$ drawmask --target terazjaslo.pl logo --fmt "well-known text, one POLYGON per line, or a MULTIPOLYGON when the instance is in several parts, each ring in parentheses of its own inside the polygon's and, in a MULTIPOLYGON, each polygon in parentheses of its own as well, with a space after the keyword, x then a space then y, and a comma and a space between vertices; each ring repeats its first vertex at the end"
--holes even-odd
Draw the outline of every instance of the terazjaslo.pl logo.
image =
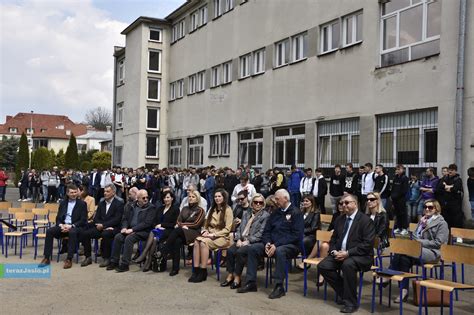
POLYGON ((37 264, 0 264, 0 279, 12 279, 16 278, 25 279, 51 279, 51 269, 49 265, 43 268, 39 268, 37 264))

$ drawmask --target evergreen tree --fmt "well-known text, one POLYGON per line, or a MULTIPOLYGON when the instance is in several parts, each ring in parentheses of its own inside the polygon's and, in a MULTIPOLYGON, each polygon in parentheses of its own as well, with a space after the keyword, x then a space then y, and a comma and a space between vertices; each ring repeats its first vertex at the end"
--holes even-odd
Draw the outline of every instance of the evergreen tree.
POLYGON ((102 169, 106 169, 111 167, 111 153, 109 152, 97 152, 93 154, 92 161, 92 166, 93 168, 102 169))
POLYGON ((0 142, 0 166, 8 170, 13 170, 16 164, 17 157, 18 153, 19 144, 19 140, 18 138, 3 136, 0 142))
POLYGON ((16 166, 15 170, 16 178, 16 183, 17 183, 21 174, 21 169, 25 169, 25 170, 29 168, 29 150, 28 141, 26 136, 25 133, 22 133, 19 144, 19 149, 18 153, 16 166))
POLYGON ((65 160, 65 167, 68 169, 78 169, 79 167, 79 160, 77 146, 76 139, 74 135, 72 134, 70 138, 69 144, 66 151, 65 160))
POLYGON ((65 155, 63 149, 60 149, 55 158, 55 165, 53 166, 57 166, 59 169, 63 169, 65 165, 65 155))
POLYGON ((32 162, 31 164, 32 168, 37 169, 35 170, 41 171, 44 169, 49 169, 51 166, 51 157, 50 153, 47 148, 43 147, 39 148, 33 152, 32 158, 32 162))

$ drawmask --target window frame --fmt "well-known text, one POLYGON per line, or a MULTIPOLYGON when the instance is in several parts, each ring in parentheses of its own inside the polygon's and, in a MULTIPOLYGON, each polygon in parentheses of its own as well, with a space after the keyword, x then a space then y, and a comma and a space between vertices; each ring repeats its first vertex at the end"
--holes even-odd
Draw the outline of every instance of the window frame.
POLYGON ((160 28, 154 27, 150 27, 149 30, 149 39, 147 39, 151 42, 162 43, 163 35, 163 30, 160 28), (158 32, 159 34, 159 39, 157 40, 151 38, 151 34, 152 30, 154 32, 158 32))
POLYGON ((123 102, 119 102, 116 107, 117 109, 117 118, 116 122, 117 124, 116 129, 122 129, 123 127, 123 112, 124 104, 123 102))
POLYGON ((147 101, 158 102, 162 101, 161 100, 161 79, 159 78, 148 77, 147 82, 147 101), (150 97, 150 82, 152 81, 156 81, 157 83, 157 98, 155 99, 150 97))
POLYGON ((188 146, 187 153, 188 159, 187 164, 188 162, 188 167, 199 167, 203 166, 204 156, 204 140, 202 136, 197 136, 199 137, 188 138, 188 146), (199 149, 199 163, 194 163, 194 156, 192 160, 191 158, 191 151, 194 155, 196 149, 199 149), (194 141, 196 139, 197 143, 190 143, 194 141))
POLYGON ((156 73, 160 74, 161 72, 161 71, 162 51, 157 49, 149 49, 148 52, 148 72, 151 73, 156 73), (151 64, 150 63, 151 53, 158 53, 158 70, 156 70, 150 69, 151 64))
POLYGON ((190 95, 195 94, 197 91, 196 86, 197 88, 197 74, 193 74, 188 77, 188 89, 187 94, 190 95))
POLYGON ((125 63, 125 58, 121 58, 117 63, 117 85, 119 86, 125 83, 125 66, 124 61, 125 63))
POLYGON ((291 37, 291 41, 290 62, 293 63, 305 60, 308 56, 307 55, 307 32, 303 32, 295 35, 291 37), (297 45, 296 41, 300 41, 298 46, 302 46, 299 49, 301 55, 299 58, 296 55, 297 50, 296 45, 297 45))
POLYGON ((172 101, 176 100, 176 88, 177 84, 176 81, 175 82, 171 82, 170 85, 170 101, 172 101))
POLYGON ((253 64, 252 66, 253 72, 252 70, 252 75, 257 75, 265 73, 265 65, 266 53, 266 49, 264 48, 260 48, 262 49, 255 50, 252 54, 252 60, 253 64), (259 53, 262 53, 261 64, 262 71, 258 71, 257 66, 257 62, 259 53))
POLYGON ((230 84, 232 81, 232 60, 231 60, 222 64, 222 76, 221 85, 223 85, 230 84))
POLYGON ((358 44, 362 42, 363 40, 363 11, 359 11, 352 13, 342 17, 342 39, 341 44, 343 48, 358 44), (352 29, 352 33, 351 35, 353 39, 350 43, 347 40, 347 27, 346 27, 349 20, 350 19, 351 19, 352 29), (360 14, 362 21, 361 39, 357 40, 357 34, 358 30, 357 25, 357 18, 360 14))
POLYGON ((211 68, 211 82, 210 87, 213 88, 220 86, 220 77, 221 67, 222 66, 218 65, 211 68))
POLYGON ((299 159, 299 140, 304 140, 305 142, 304 144, 306 149, 306 138, 305 140, 306 130, 305 125, 293 125, 295 126, 278 127, 273 129, 273 145, 272 149, 273 153, 273 166, 278 167, 289 169, 292 165, 286 164, 277 163, 276 146, 277 142, 283 141, 283 162, 287 162, 286 149, 286 140, 290 140, 295 139, 295 151, 294 149, 295 157, 295 165, 300 168, 305 167, 305 158, 303 155, 303 163, 298 163, 299 159), (293 134, 295 128, 305 128, 305 134, 293 134), (277 131, 284 130, 289 129, 289 134, 282 136, 277 136, 277 131))
POLYGON ((205 71, 201 71, 196 74, 196 93, 202 92, 205 91, 205 83, 206 71, 204 70, 205 71))
POLYGON ((263 168, 263 157, 259 155, 259 146, 262 150, 262 155, 263 155, 263 130, 254 130, 252 131, 247 131, 239 133, 238 136, 239 141, 238 146, 239 149, 238 156, 239 165, 248 165, 250 157, 250 152, 249 148, 253 143, 255 147, 255 165, 251 165, 257 168, 263 168), (245 145, 245 157, 243 161, 242 157, 242 153, 243 155, 242 149, 245 145), (256 133, 262 133, 262 137, 256 137, 256 133), (243 139, 243 135, 249 135, 250 137, 246 139, 243 139), (260 161, 262 163, 257 163, 260 161))
POLYGON ((177 88, 176 99, 180 99, 184 97, 184 79, 181 79, 176 81, 177 88))
POLYGON ((288 65, 290 61, 290 43, 289 38, 285 38, 285 39, 279 41, 274 44, 274 51, 275 49, 274 58, 274 69, 282 67, 288 65), (279 48, 280 46, 284 47, 280 50, 279 48), (281 59, 281 63, 277 62, 281 59), (282 54, 282 56, 279 55, 282 54))
POLYGON ((145 158, 158 158, 159 156, 159 136, 157 135, 151 134, 147 134, 146 137, 145 158), (155 138, 156 144, 155 142, 156 148, 156 154, 154 155, 148 155, 148 144, 149 138, 155 138))
POLYGON ((341 22, 339 18, 326 23, 321 25, 319 34, 320 38, 320 50, 319 48, 320 55, 326 54, 339 50, 339 49, 341 45, 341 22), (332 47, 333 31, 333 27, 335 24, 339 24, 339 40, 337 46, 338 47, 332 47), (327 33, 328 39, 327 38, 328 46, 328 50, 324 50, 325 35, 324 32, 325 29, 328 29, 327 33))
POLYGON ((160 129, 160 108, 156 107, 147 107, 146 116, 146 130, 149 131, 159 131, 160 129), (156 110, 156 118, 157 124, 156 128, 149 127, 148 125, 149 111, 151 110, 156 110))
POLYGON ((249 53, 239 57, 239 79, 244 79, 251 76, 252 70, 251 72, 252 66, 251 68, 252 55, 253 54, 249 53), (243 64, 245 61, 246 65, 243 64))
POLYGON ((182 140, 180 139, 171 139, 173 140, 169 140, 169 158, 168 156, 169 162, 169 166, 172 167, 181 167, 182 163, 182 140), (178 159, 178 163, 173 163, 175 162, 172 157, 174 157, 174 155, 177 155, 178 159))

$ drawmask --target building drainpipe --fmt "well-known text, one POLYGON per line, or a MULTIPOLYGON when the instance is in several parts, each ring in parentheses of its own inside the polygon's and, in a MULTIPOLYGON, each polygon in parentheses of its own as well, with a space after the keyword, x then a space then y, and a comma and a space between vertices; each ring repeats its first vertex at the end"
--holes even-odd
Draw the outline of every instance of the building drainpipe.
POLYGON ((113 118, 112 125, 112 148, 111 152, 112 162, 112 166, 116 165, 115 160, 115 137, 116 125, 115 127, 116 121, 116 104, 115 106, 116 100, 116 92, 117 72, 117 68, 116 70, 117 64, 117 58, 114 53, 114 65, 113 86, 113 104, 112 111, 113 115, 112 120, 113 118))
POLYGON ((463 170, 462 159, 463 131, 463 120, 464 98, 464 75, 465 53, 465 39, 466 17, 466 12, 467 0, 460 0, 459 22, 458 47, 457 70, 456 97, 455 115, 456 119, 455 142, 455 162, 459 170, 463 170))

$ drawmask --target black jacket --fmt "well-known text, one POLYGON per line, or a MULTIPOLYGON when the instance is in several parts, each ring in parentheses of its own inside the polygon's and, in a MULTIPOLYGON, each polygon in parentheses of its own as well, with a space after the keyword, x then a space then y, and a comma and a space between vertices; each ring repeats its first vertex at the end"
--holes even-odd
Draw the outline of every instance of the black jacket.
MULTIPOLYGON (((318 181, 318 195, 313 197, 317 198, 321 198, 324 197, 327 193, 328 190, 326 181, 324 177, 321 177, 318 181)), ((314 192, 314 187, 316 182, 316 178, 313 178, 312 187, 311 192, 314 192)))
POLYGON ((409 182, 408 177, 403 174, 401 175, 395 175, 394 179, 393 180, 391 192, 391 196, 392 200, 395 199, 399 199, 406 198, 407 193, 409 188, 409 182))
MULTIPOLYGON (((71 220, 71 224, 76 227, 80 228, 86 226, 87 222, 87 204, 82 200, 76 198, 76 202, 72 212, 71 220)), ((65 224, 66 214, 67 216, 68 202, 67 198, 61 202, 59 206, 58 213, 56 220, 56 225, 65 224)))
POLYGON ((93 224, 101 224, 106 228, 112 227, 113 228, 119 228, 124 211, 124 205, 121 201, 116 198, 114 198, 110 206, 108 211, 106 211, 106 203, 105 199, 99 202, 96 213, 94 217, 93 224))
POLYGON ((390 187, 389 179, 387 174, 382 174, 384 175, 379 175, 375 177, 374 182, 374 192, 377 192, 381 194, 381 198, 388 198, 390 195, 390 191, 389 187, 390 187))
POLYGON ((383 248, 385 248, 389 246, 388 235, 388 223, 389 221, 386 212, 379 212, 381 213, 377 213, 374 219, 375 233, 377 237, 378 237, 383 248))
POLYGON ((338 197, 343 195, 344 191, 345 183, 345 176, 341 174, 339 175, 335 175, 331 176, 330 187, 329 186, 330 195, 334 197, 338 197))
POLYGON ((153 225, 153 227, 159 224, 161 224, 162 227, 166 229, 174 229, 175 226, 180 212, 179 207, 175 205, 172 205, 168 211, 164 214, 163 214, 165 207, 166 206, 162 206, 157 210, 155 218, 153 225))
POLYGON ((321 225, 320 217, 320 213, 318 212, 310 212, 306 217, 304 220, 304 235, 307 236, 315 236, 316 230, 319 230, 321 225))
POLYGON ((300 210, 292 205, 284 212, 280 209, 276 209, 271 213, 264 230, 262 237, 262 241, 264 244, 269 243, 273 244, 277 247, 283 245, 293 244, 300 247, 304 231, 304 223, 303 216, 300 210))
MULTIPOLYGON (((154 220, 156 216, 156 208, 152 203, 148 203, 138 215, 138 223, 133 229, 134 232, 150 232, 153 227, 154 220)), ((126 208, 123 215, 121 225, 122 228, 127 228, 127 229, 131 227, 131 222, 133 218, 133 212, 134 208, 140 208, 136 201, 132 206, 126 208)))
POLYGON ((359 175, 357 173, 353 172, 351 173, 346 173, 345 177, 345 181, 344 192, 346 192, 350 194, 355 194, 359 193, 360 195, 360 191, 357 192, 357 184, 359 175))

